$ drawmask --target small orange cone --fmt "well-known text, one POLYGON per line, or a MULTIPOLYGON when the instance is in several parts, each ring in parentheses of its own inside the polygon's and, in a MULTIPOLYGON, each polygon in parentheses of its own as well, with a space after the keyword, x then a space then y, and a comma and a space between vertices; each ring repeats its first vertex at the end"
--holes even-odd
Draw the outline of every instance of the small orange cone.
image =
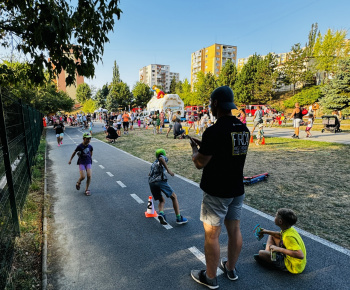
POLYGON ((253 135, 251 135, 250 139, 250 143, 251 143, 255 142, 253 140, 253 135))
POLYGON ((263 136, 261 145, 265 145, 265 138, 263 136))
POLYGON ((158 215, 155 210, 154 207, 152 196, 149 196, 147 210, 145 213, 145 215, 147 218, 150 217, 157 217, 158 215))

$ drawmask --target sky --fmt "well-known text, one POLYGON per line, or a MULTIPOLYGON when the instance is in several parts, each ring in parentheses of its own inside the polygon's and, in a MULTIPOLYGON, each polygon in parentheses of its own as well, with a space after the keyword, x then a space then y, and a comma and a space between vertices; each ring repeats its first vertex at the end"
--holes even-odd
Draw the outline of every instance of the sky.
MULTIPOLYGON (((116 20, 114 31, 108 34, 110 42, 106 43, 102 62, 95 65, 95 78, 84 81, 100 90, 104 84, 112 82, 113 63, 117 62, 122 80, 128 84, 131 90, 138 80, 139 74, 139 69, 150 64, 170 65, 170 71, 180 73, 180 81, 187 77, 190 81, 191 59, 191 53, 215 43, 237 46, 237 58, 244 58, 255 53, 264 55, 270 52, 281 53, 290 51, 291 46, 299 42, 303 47, 308 39, 308 34, 313 23, 318 23, 320 32, 323 34, 330 28, 335 30, 350 29, 349 13, 350 9, 350 0, 268 0, 264 1, 248 0, 243 1, 233 0, 179 0, 175 1, 165 0, 120 0, 119 6, 123 12, 120 20, 116 20)), ((350 31, 346 37, 350 38, 350 31)), ((73 5, 76 0, 72 0, 73 5)))

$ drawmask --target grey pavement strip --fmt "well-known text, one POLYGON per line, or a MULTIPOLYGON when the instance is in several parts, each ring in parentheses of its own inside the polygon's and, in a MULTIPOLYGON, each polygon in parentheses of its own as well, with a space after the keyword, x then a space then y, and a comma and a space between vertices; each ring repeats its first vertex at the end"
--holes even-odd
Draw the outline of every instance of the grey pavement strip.
POLYGON ((139 198, 136 194, 130 194, 132 198, 133 197, 139 204, 141 204, 145 202, 139 198))
POLYGON ((44 198, 43 219, 43 236, 42 257, 42 289, 45 290, 47 289, 47 248, 48 250, 47 243, 47 213, 46 209, 47 199, 47 143, 45 146, 45 150, 44 181, 44 198))
POLYGON ((102 169, 105 169, 105 167, 101 165, 98 166, 102 169))
MULTIPOLYGON (((346 255, 350 257, 350 250, 328 241, 319 237, 308 232, 298 228, 299 227, 295 227, 296 230, 302 235, 307 237, 328 247, 346 255)), ((243 204, 243 208, 247 210, 263 217, 271 221, 274 221, 274 217, 273 217, 262 212, 247 205, 243 204)), ((127 155, 131 156, 148 164, 150 165, 153 164, 149 162, 133 155, 120 149, 110 145, 100 140, 97 140, 100 142, 110 146, 121 152, 125 153, 127 155)), ((184 177, 179 175, 175 174, 175 176, 189 183, 198 187, 199 187, 199 184, 184 177)))
POLYGON ((115 181, 123 188, 127 187, 125 186, 127 185, 125 185, 120 181, 115 181))
MULTIPOLYGON (((168 230, 174 228, 169 224, 165 225, 161 225, 168 230)), ((155 220, 159 223, 160 223, 159 219, 157 218, 159 217, 154 217, 155 220)))
POLYGON ((111 177, 115 176, 110 172, 106 172, 108 176, 109 175, 111 177))
MULTIPOLYGON (((194 246, 188 249, 188 250, 192 252, 196 257, 198 259, 205 265, 206 265, 205 256, 202 252, 201 252, 194 246)), ((217 276, 221 275, 222 273, 223 275, 223 271, 219 268, 217 268, 217 276)))

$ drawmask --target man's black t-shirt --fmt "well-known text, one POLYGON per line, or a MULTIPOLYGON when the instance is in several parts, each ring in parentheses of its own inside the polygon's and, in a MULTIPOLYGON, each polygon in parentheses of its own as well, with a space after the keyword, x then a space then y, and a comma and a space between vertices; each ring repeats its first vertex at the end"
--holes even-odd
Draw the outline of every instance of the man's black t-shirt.
POLYGON ((116 132, 114 128, 110 126, 109 126, 107 130, 108 136, 110 136, 112 138, 116 138, 118 137, 116 132))
POLYGON ((182 127, 181 123, 177 122, 175 122, 173 131, 174 133, 174 135, 179 135, 180 133, 180 129, 181 131, 182 127))
POLYGON ((60 134, 65 132, 63 130, 64 126, 62 123, 57 124, 56 122, 54 125, 54 128, 56 132, 56 134, 60 134))
POLYGON ((250 133, 247 127, 234 116, 224 116, 219 118, 214 125, 206 129, 203 135, 202 142, 199 152, 204 155, 210 155, 212 157, 208 164, 204 167, 200 186, 203 191, 213 196, 228 198, 239 196, 244 194, 243 175, 243 170, 249 145, 250 133))

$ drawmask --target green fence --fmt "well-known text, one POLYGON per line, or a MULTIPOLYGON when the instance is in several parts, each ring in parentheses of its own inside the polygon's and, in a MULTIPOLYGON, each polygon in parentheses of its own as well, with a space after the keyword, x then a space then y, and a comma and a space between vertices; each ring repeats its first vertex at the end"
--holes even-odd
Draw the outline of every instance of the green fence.
POLYGON ((42 113, 23 103, 8 92, 0 89, 0 133, 1 137, 0 142, 0 289, 4 289, 12 262, 15 239, 20 233, 19 224, 19 215, 24 205, 31 179, 31 167, 35 159, 34 158, 38 148, 43 128, 42 113))

